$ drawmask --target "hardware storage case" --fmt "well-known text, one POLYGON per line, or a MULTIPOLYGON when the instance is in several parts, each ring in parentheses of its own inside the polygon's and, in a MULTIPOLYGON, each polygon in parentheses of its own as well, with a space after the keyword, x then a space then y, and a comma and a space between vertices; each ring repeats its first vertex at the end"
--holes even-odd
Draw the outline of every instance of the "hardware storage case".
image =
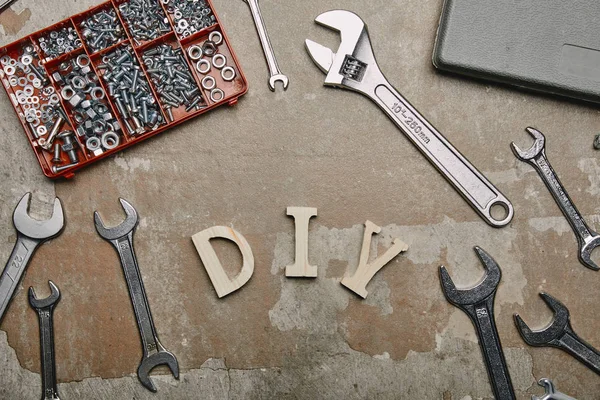
MULTIPOLYGON (((127 20, 121 12, 119 6, 132 0, 113 0, 101 4, 1 48, 0 55, 2 62, 0 77, 44 174, 49 178, 72 177, 77 170, 223 104, 234 105, 248 89, 247 82, 212 4, 211 0, 204 0, 214 16, 213 23, 194 32, 181 32, 181 24, 177 24, 173 14, 161 0, 154 0, 168 22, 160 36, 150 40, 142 40, 134 37, 127 20), (132 123, 119 112, 119 107, 104 76, 109 70, 105 62, 108 56, 127 49, 135 58, 131 64, 139 66, 139 82, 149 88, 148 95, 154 98, 153 110, 160 114, 163 122, 131 131, 132 123), (66 64, 77 65, 87 71, 102 90, 91 94, 95 106, 104 111, 106 118, 100 125, 107 122, 120 138, 116 148, 91 151, 86 146, 87 135, 83 134, 81 110, 75 112, 73 104, 64 98, 65 82, 53 78, 59 74, 66 64), (203 99, 194 107, 166 105, 161 99, 160 91, 152 77, 152 72, 144 61, 144 55, 157 47, 164 48, 166 44, 174 50, 179 49, 196 85, 203 99), (189 57, 188 50, 191 46, 201 46, 214 31, 221 33, 222 41, 216 51, 226 57, 226 66, 234 69, 235 73, 233 80, 223 80, 220 68, 213 67, 206 75, 197 71, 196 62, 189 57), (114 42, 107 41, 105 48, 97 49, 86 41, 84 22, 94 14, 107 12, 116 15, 121 28, 114 42), (57 117, 50 119, 48 109, 52 112, 56 107, 61 108, 68 119, 59 126, 59 131, 72 131, 73 147, 60 152, 60 160, 56 160, 53 146, 46 151, 40 144, 39 138, 46 139, 57 117), (78 46, 68 49, 62 54, 50 56, 40 46, 52 32, 67 30, 78 40, 78 46), (211 91, 203 88, 202 81, 207 75, 211 75, 222 95, 211 99, 211 91), (78 163, 70 168, 56 170, 52 168, 71 164, 69 150, 77 154, 78 163), (34 55, 26 58, 28 63, 14 63, 25 55, 34 55), (46 79, 40 82, 38 70, 45 74, 46 79), (20 67, 24 70, 20 77, 15 73, 20 67), (35 128, 28 118, 37 120, 35 128), (45 125, 38 120, 44 114, 45 125)), ((58 138, 55 143, 65 144, 58 138)), ((69 85, 67 91, 73 90, 69 85)))

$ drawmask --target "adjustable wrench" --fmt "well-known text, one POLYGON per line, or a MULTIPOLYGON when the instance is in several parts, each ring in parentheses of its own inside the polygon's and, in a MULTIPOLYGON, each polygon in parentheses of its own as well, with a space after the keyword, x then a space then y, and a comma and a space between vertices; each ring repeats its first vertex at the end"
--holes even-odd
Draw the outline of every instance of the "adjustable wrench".
POLYGON ((179 379, 178 362, 174 355, 166 350, 160 342, 154 324, 133 246, 133 234, 138 222, 138 215, 133 206, 124 199, 119 199, 127 217, 120 225, 110 228, 106 228, 97 210, 94 214, 95 227, 99 235, 112 244, 119 254, 134 310, 142 342, 143 356, 137 371, 138 377, 143 386, 153 392, 158 391, 149 376, 149 372, 158 365, 166 364, 176 379, 179 379))
POLYGON ((475 250, 487 273, 483 279, 476 287, 466 290, 458 290, 455 286, 445 267, 440 266, 440 278, 444 294, 447 300, 467 314, 475 326, 486 365, 490 381, 496 400, 515 400, 516 398, 495 323, 494 312, 494 300, 497 288, 501 278, 501 271, 495 260, 481 248, 475 246, 475 250))
POLYGON ((57 387, 54 343, 53 322, 53 312, 56 305, 60 299, 60 292, 57 286, 51 281, 48 281, 51 291, 51 295, 44 299, 38 299, 35 294, 33 287, 29 287, 29 302, 32 308, 38 312, 40 335, 42 371, 42 400, 60 400, 57 387))
POLYGON ((275 92, 275 83, 279 81, 282 83, 284 91, 288 89, 289 80, 287 76, 281 73, 272 47, 260 9, 258 0, 244 0, 249 6, 259 37, 267 63, 270 75, 270 78, 268 82, 270 90, 275 92))
POLYGON ((505 196, 496 188, 415 109, 388 81, 380 70, 373 53, 366 25, 357 14, 342 10, 332 10, 319 15, 315 20, 318 24, 341 32, 341 42, 337 53, 311 40, 305 40, 306 47, 315 64, 326 74, 325 85, 349 89, 359 92, 373 100, 478 213, 489 224, 495 227, 506 226, 511 220, 514 213, 513 206, 505 196), (491 215, 491 207, 500 205, 507 214, 498 220, 491 215))
POLYGON ((550 295, 542 292, 540 296, 554 312, 554 319, 550 325, 542 330, 533 332, 517 313, 514 316, 516 325, 524 341, 530 346, 543 347, 555 347, 564 350, 596 373, 600 375, 600 352, 576 335, 572 328, 570 321, 570 314, 566 306, 550 295))
POLYGON ((594 270, 599 270, 600 268, 591 258, 591 254, 596 247, 600 246, 600 236, 589 228, 582 216, 573 203, 547 158, 545 152, 545 136, 539 131, 529 126, 526 130, 535 140, 530 149, 526 151, 521 150, 515 143, 511 143, 511 148, 517 158, 532 165, 536 170, 549 190, 567 220, 571 226, 577 238, 579 247, 579 252, 578 257, 581 263, 587 267, 594 270))
POLYGON ((57 197, 54 202, 53 214, 51 219, 43 221, 33 220, 28 214, 28 209, 31 193, 26 193, 21 199, 14 210, 13 217, 13 223, 17 233, 17 240, 10 257, 0 277, 0 321, 2 320, 9 303, 14 296, 15 291, 31 258, 38 246, 46 241, 55 237, 61 233, 64 226, 64 218, 62 206, 60 201, 57 197))
POLYGON ((534 400, 578 400, 574 398, 564 394, 556 390, 554 385, 552 381, 546 378, 543 378, 538 381, 538 385, 545 388, 545 394, 540 397, 533 395, 531 399, 534 400))

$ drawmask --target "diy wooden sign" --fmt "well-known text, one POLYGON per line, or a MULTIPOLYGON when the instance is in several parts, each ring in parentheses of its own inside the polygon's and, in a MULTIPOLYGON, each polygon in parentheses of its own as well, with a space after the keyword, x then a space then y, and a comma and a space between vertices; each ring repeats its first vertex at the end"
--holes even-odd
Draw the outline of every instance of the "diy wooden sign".
MULTIPOLYGON (((248 282, 254 272, 254 258, 249 244, 242 234, 232 228, 221 226, 214 226, 193 235, 192 239, 195 246, 219 298, 223 297, 239 289, 248 282), (210 242, 213 238, 220 238, 230 240, 238 246, 243 258, 242 267, 238 275, 232 279, 228 277, 210 242)), ((398 238, 394 239, 390 248, 382 255, 370 263, 368 261, 371 245, 372 235, 380 233, 381 228, 372 222, 367 220, 365 224, 365 229, 358 267, 352 276, 347 276, 342 279, 341 284, 363 298, 367 298, 366 286, 378 271, 400 253, 408 250, 408 245, 398 238)), ((308 230, 310 218, 317 216, 317 209, 306 207, 287 207, 287 215, 293 217, 295 222, 295 260, 294 264, 286 266, 285 275, 290 278, 316 278, 318 266, 309 264, 308 255, 308 230)))

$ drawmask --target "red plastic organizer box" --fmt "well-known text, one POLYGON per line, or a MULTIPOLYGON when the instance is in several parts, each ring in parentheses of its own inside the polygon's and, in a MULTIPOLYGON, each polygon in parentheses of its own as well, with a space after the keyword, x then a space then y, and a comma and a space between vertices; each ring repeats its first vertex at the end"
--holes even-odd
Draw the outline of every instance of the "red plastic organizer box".
POLYGON ((111 0, 0 48, 0 77, 44 174, 49 178, 72 177, 77 170, 223 104, 233 105, 248 89, 246 79, 210 0, 111 0))

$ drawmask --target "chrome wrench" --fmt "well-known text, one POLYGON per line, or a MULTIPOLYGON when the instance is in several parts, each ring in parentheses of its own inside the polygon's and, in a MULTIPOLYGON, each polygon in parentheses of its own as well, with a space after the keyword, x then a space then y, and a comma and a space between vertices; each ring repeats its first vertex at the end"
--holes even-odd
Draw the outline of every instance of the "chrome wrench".
POLYGON ((529 126, 526 130, 535 140, 532 146, 526 151, 521 150, 515 143, 511 143, 511 148, 517 158, 533 166, 540 176, 554 198, 557 204, 572 228, 577 238, 579 249, 578 257, 581 263, 592 270, 599 270, 600 268, 591 258, 593 250, 600 245, 600 235, 589 228, 582 216, 575 206, 548 160, 545 153, 545 136, 539 131, 529 126))
POLYGON ((43 221, 34 220, 28 214, 28 207, 31 196, 31 193, 26 193, 15 208, 13 215, 13 223, 17 233, 17 240, 10 257, 0 277, 0 321, 1 321, 30 260, 39 245, 59 235, 62 231, 64 227, 64 216, 61 202, 57 197, 54 202, 53 213, 51 219, 43 221))
POLYGON ((444 266, 441 266, 439 271, 442 289, 447 300, 467 314, 475 326, 492 388, 496 400, 517 400, 496 327, 494 313, 494 302, 496 291, 501 279, 501 270, 493 258, 480 247, 474 248, 486 271, 486 275, 478 285, 470 289, 462 290, 457 289, 444 266))
POLYGON ((289 80, 287 76, 281 73, 274 53, 260 9, 258 0, 244 0, 249 6, 258 34, 268 66, 270 76, 268 84, 271 91, 275 91, 275 83, 279 81, 282 83, 284 91, 288 89, 289 80))
POLYGON ((149 372, 158 365, 166 364, 176 379, 179 379, 178 361, 173 354, 166 350, 159 340, 152 317, 148 301, 133 246, 133 234, 138 222, 138 214, 132 205, 124 199, 119 199, 127 217, 122 223, 115 227, 106 228, 98 212, 94 213, 95 226, 99 235, 112 244, 119 254, 134 310, 142 342, 143 356, 137 371, 138 377, 143 386, 153 392, 157 391, 156 387, 149 377, 149 372))
POLYGON ((341 32, 341 42, 337 53, 311 40, 306 40, 306 47, 311 57, 320 69, 327 74, 325 85, 350 89, 361 93, 374 101, 453 186, 488 224, 495 227, 503 227, 511 221, 514 213, 513 206, 505 196, 496 188, 415 109, 386 79, 376 62, 365 23, 356 14, 343 10, 332 10, 319 15, 315 20, 318 24, 341 32), (505 216, 497 219, 492 216, 491 209, 498 204, 505 210, 505 216))
POLYGON ((576 399, 567 395, 556 390, 554 383, 550 379, 542 378, 538 381, 538 385, 544 387, 545 391, 544 395, 540 397, 533 394, 531 400, 576 400, 576 399))
POLYGON ((53 324, 53 315, 54 309, 60 298, 60 292, 57 286, 51 281, 48 281, 51 291, 51 295, 43 299, 38 299, 35 294, 33 287, 29 287, 29 302, 31 306, 38 314, 40 333, 42 372, 42 400, 60 400, 57 387, 53 324))

